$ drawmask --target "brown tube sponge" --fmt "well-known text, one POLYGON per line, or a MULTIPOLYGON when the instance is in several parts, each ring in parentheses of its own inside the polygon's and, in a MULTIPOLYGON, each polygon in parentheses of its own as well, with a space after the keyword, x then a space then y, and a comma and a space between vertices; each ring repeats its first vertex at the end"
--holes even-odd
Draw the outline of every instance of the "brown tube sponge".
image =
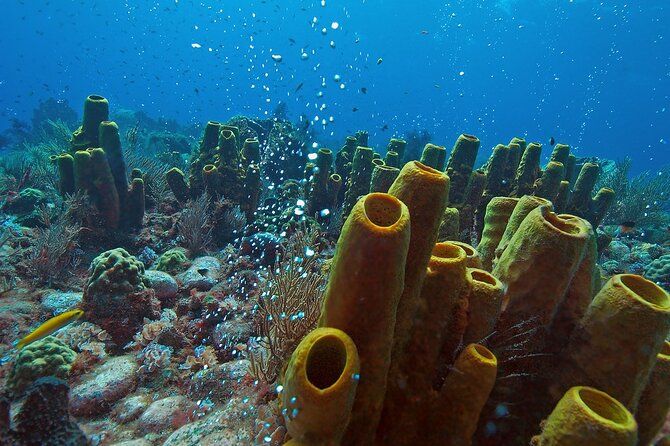
POLYGON ((538 436, 533 438, 532 446, 633 446, 637 444, 637 425, 631 413, 618 401, 606 393, 594 388, 578 386, 567 391, 545 422, 542 433, 538 436))
POLYGON ((403 290, 406 261, 410 235, 409 211, 401 201, 390 195, 381 193, 373 193, 359 199, 344 224, 337 246, 323 303, 319 326, 337 328, 347 333, 356 342, 361 364, 361 376, 349 426, 342 444, 353 445, 371 445, 378 422, 385 394, 398 301, 403 290))
POLYGON ((476 344, 469 344, 459 355, 444 383, 434 409, 422 415, 432 419, 431 425, 433 428, 424 430, 426 436, 414 444, 428 445, 429 444, 451 446, 470 446, 473 438, 482 409, 490 394, 496 379, 497 369, 497 360, 493 353, 483 346, 476 344))
POLYGON ((666 419, 670 405, 670 342, 666 340, 663 344, 662 349, 658 356, 648 382, 642 394, 636 414, 636 418, 639 426, 639 444, 643 446, 647 446, 661 430, 666 419))
MULTIPOLYGON (((565 354, 565 363, 561 370, 559 381, 563 389, 579 384, 593 386, 606 392, 626 406, 629 410, 634 411, 670 328, 670 296, 654 283, 635 274, 614 275, 595 297, 571 338, 565 354)), ((552 392, 554 396, 562 390, 558 388, 552 392)))

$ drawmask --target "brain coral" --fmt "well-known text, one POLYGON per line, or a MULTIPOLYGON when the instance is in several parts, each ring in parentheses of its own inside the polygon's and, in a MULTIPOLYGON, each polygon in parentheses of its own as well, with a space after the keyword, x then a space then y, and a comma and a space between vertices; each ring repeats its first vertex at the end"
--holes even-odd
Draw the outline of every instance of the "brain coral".
POLYGON ((655 282, 661 286, 666 288, 670 287, 670 254, 666 254, 652 261, 646 269, 645 276, 650 280, 655 282))

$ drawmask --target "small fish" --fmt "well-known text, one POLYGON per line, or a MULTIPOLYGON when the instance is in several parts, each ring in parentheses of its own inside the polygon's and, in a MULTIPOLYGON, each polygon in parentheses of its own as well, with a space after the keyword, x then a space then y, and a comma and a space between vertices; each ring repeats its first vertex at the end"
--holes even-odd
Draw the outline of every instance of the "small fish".
POLYGON ((381 131, 385 131, 388 130, 389 127, 386 123, 381 129, 381 131))
POLYGON ((363 94, 367 94, 367 88, 365 87, 361 87, 360 90, 361 93, 363 94))
POLYGON ((301 82, 294 91, 294 92, 298 92, 303 86, 305 84, 301 82))
POLYGON ((429 31, 427 30, 421 30, 420 33, 421 35, 425 35, 429 34, 429 31))
POLYGON ((357 107, 353 107, 352 110, 352 112, 357 112, 359 109, 357 107))
POLYGON ((292 43, 290 44, 294 44, 297 42, 292 38, 287 39, 292 43))
POLYGON ((384 60, 380 57, 379 57, 376 63, 378 64, 376 65, 380 65, 383 61, 384 60))
POLYGON ((549 143, 552 147, 555 143, 555 140, 553 136, 551 137, 550 138, 549 143))
POLYGON ((84 313, 80 308, 62 313, 48 320, 18 342, 15 349, 19 350, 29 344, 45 337, 53 333, 67 325, 79 319, 84 313))

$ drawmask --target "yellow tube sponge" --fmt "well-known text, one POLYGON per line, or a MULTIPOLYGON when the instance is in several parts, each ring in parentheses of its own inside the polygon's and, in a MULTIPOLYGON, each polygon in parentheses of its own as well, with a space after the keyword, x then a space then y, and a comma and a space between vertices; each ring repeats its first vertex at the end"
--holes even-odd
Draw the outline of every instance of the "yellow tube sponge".
POLYGON ((317 328, 311 332, 302 340, 293 353, 288 363, 283 379, 283 389, 281 399, 281 404, 288 432, 293 440, 286 444, 298 444, 313 446, 335 446, 339 445, 349 420, 358 382, 360 366, 357 350, 353 340, 343 331, 332 328, 317 328))
POLYGON ((591 387, 576 386, 568 390, 546 420, 541 434, 533 438, 532 446, 633 446, 637 444, 637 425, 631 413, 618 401, 606 393, 591 387))
POLYGON ((524 195, 519 199, 510 216, 501 238, 495 250, 495 258, 493 261, 494 264, 500 257, 509 244, 511 239, 517 231, 519 227, 528 214, 534 209, 540 206, 545 205, 551 209, 552 203, 548 200, 544 198, 536 196, 524 195))
POLYGON ((469 268, 482 268, 482 261, 478 251, 473 247, 465 242, 455 241, 450 241, 450 243, 458 246, 464 250, 467 256, 466 261, 466 266, 469 268))
POLYGON ((496 379, 497 369, 497 360, 494 354, 485 347, 477 344, 469 344, 459 355, 443 385, 433 410, 420 415, 430 419, 430 429, 424 429, 419 432, 415 444, 427 445, 432 444, 446 446, 470 446, 473 438, 482 409, 488 399, 496 379))
POLYGON ((586 313, 573 333, 564 356, 565 363, 559 376, 561 387, 553 390, 553 396, 574 385, 588 385, 603 390, 626 406, 629 410, 634 411, 670 328, 670 296, 654 283, 635 274, 614 275, 603 287, 589 306, 586 313))
POLYGON ((663 344, 661 352, 658 354, 656 362, 647 384, 642 394, 636 414, 636 418, 639 426, 639 444, 642 446, 647 446, 661 430, 666 419, 670 405, 670 342, 666 340, 663 344))
POLYGON ((467 344, 475 342, 480 342, 492 332, 500 314, 503 295, 506 287, 499 280, 489 273, 480 269, 468 268, 467 272, 471 278, 472 286, 468 301, 468 319, 467 326, 462 343, 467 344))
POLYGON ((574 217, 567 218, 554 214, 548 206, 541 206, 532 210, 523 221, 516 232, 494 268, 493 275, 508 286, 503 302, 502 327, 509 327, 523 320, 536 319, 541 326, 548 326, 552 320, 558 305, 563 298, 583 256, 591 231, 590 225, 584 220, 574 217))
POLYGON ((518 198, 504 197, 495 197, 487 204, 484 220, 484 225, 481 238, 477 248, 482 260, 483 269, 490 270, 495 256, 495 250, 499 243, 504 233, 509 219, 519 200, 518 198))
POLYGON ((397 305, 404 286, 405 267, 410 235, 409 211, 401 201, 391 195, 380 193, 372 193, 359 199, 346 221, 339 238, 324 299, 319 326, 337 328, 347 333, 356 342, 361 364, 361 376, 352 413, 352 418, 343 443, 349 445, 371 445, 378 422, 385 394, 388 369, 390 364, 397 305))

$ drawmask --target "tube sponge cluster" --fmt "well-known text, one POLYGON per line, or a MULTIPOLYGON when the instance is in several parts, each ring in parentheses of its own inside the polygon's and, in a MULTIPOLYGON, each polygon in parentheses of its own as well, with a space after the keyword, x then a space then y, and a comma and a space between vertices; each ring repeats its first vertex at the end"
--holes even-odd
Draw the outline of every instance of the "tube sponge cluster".
MULTIPOLYGON (((499 166, 497 158, 490 161, 487 170, 504 176, 515 170, 517 181, 509 190, 527 190, 526 196, 489 199, 480 252, 462 243, 437 241, 439 227, 451 194, 449 177, 443 172, 418 162, 406 163, 387 193, 369 193, 354 203, 338 241, 317 331, 327 328, 344 332, 355 344, 360 364, 359 381, 341 390, 348 398, 355 392, 346 429, 319 441, 296 436, 293 444, 394 445, 433 444, 460 445, 527 444, 533 436, 536 445, 571 444, 637 444, 638 432, 651 442, 670 404, 668 393, 657 390, 668 386, 664 344, 670 328, 670 297, 663 289, 637 275, 616 275, 601 288, 596 265, 595 237, 589 220, 574 215, 554 213, 552 200, 532 194, 535 190, 559 191, 546 184, 533 185, 542 175, 535 161, 539 148, 516 141, 506 148, 497 148, 498 156, 518 163, 517 170, 499 166)), ((340 427, 344 403, 335 408, 313 399, 318 384, 292 359, 285 372, 282 399, 285 415, 297 408, 296 416, 285 416, 288 429, 301 423, 323 425, 324 412, 340 427)), ((549 162, 570 164, 569 148, 560 147, 549 162)), ((446 165, 461 180, 467 169, 455 161, 446 165)), ((332 368, 342 375, 346 362, 341 354, 332 368)), ((466 137, 463 144, 472 150, 475 144, 466 137)), ((440 150, 432 148, 438 164, 440 150)), ((294 356, 307 354, 298 347, 294 356)))
POLYGON ((86 193, 94 203, 100 215, 101 225, 107 229, 130 228, 141 227, 145 210, 145 199, 144 182, 141 171, 134 172, 130 186, 126 176, 126 168, 117 124, 109 120, 109 103, 103 96, 91 95, 85 100, 82 125, 73 133, 70 152, 51 157, 60 174, 59 188, 62 195, 78 192, 86 193))
POLYGON ((260 142, 255 137, 241 141, 239 128, 214 121, 208 121, 198 149, 191 160, 188 180, 180 169, 172 168, 166 174, 166 182, 179 202, 185 202, 191 198, 196 198, 205 192, 214 197, 224 197, 240 205, 240 209, 244 212, 248 222, 252 221, 259 202, 261 185, 260 160, 260 142))

